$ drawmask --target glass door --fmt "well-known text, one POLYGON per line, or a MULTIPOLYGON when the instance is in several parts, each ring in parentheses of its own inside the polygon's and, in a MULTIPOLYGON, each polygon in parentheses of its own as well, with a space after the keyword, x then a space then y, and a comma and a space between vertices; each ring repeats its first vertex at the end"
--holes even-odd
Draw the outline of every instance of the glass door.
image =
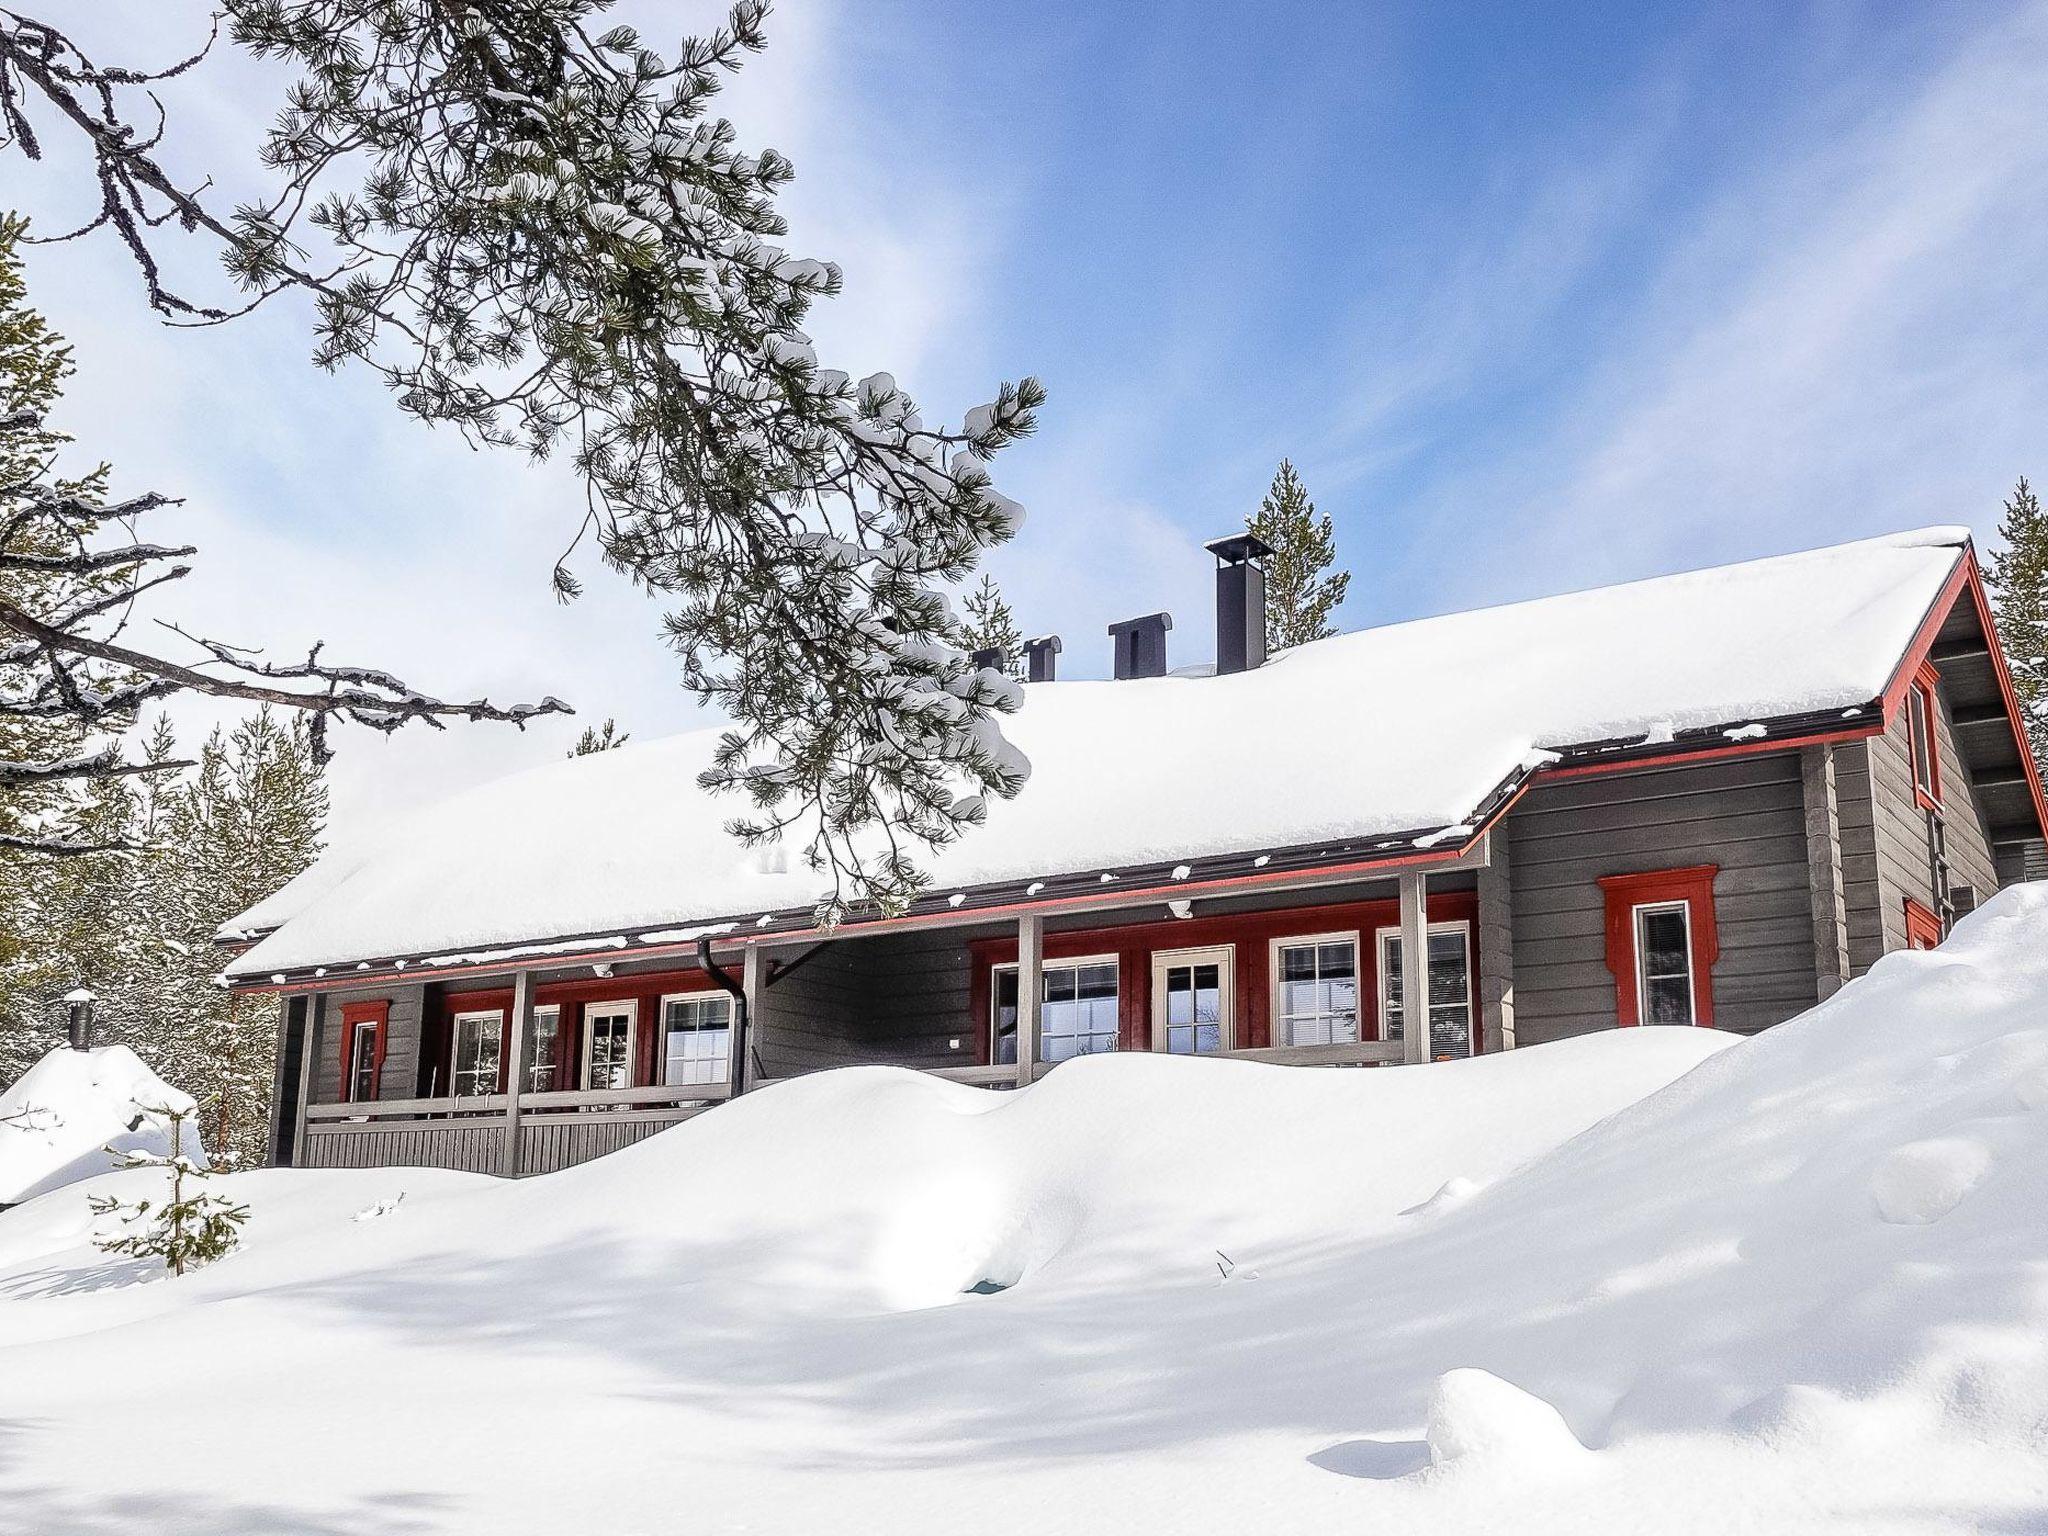
POLYGON ((586 1047, 584 1061, 584 1085, 585 1089, 618 1090, 632 1086, 635 1007, 631 1001, 588 1005, 585 1010, 586 1047))
POLYGON ((1231 946, 1159 952, 1153 956, 1152 1049, 1177 1054, 1197 1054, 1227 1051, 1233 1047, 1233 994, 1234 950, 1231 946))

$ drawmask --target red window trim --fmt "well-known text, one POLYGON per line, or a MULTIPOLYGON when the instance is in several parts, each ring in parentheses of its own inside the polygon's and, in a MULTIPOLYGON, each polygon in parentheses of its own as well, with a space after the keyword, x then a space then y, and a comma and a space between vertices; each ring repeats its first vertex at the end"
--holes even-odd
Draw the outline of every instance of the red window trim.
POLYGON ((381 1097, 381 1076, 388 1045, 389 1000, 375 1000, 346 1003, 341 1006, 340 1053, 340 1102, 355 1102, 353 1065, 356 1033, 366 1025, 376 1028, 376 1046, 372 1066, 372 1100, 381 1097))
POLYGON ((1688 907, 1695 1025, 1712 1028, 1714 1020, 1712 969, 1718 958, 1718 934, 1714 894, 1718 865, 1705 865, 1602 877, 1597 881, 1605 897, 1606 964, 1615 977, 1617 1022, 1624 1028, 1641 1024, 1634 910, 1641 905, 1682 902, 1688 907))
POLYGON ((1940 810, 1942 801, 1941 764, 1937 691, 1939 674, 1930 662, 1923 662, 1916 671, 1907 693, 1908 725, 1908 757, 1912 758, 1912 737, 1916 729, 1924 732, 1928 769, 1928 782, 1924 785, 1920 782, 1918 761, 1909 759, 1909 774, 1913 780, 1916 803, 1923 810, 1940 810), (1924 707, 1924 715, 1915 713, 1924 707))
POLYGON ((1937 947, 1943 940, 1940 918, 1931 909, 1909 896, 1904 902, 1907 945, 1908 949, 1931 949, 1937 947))

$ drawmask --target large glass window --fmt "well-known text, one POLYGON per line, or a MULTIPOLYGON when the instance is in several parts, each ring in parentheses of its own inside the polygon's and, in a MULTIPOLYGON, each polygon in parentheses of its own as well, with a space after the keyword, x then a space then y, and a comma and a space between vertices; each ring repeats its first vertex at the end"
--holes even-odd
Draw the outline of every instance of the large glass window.
POLYGON ((1153 960, 1153 1048, 1179 1054, 1212 1053, 1231 1048, 1234 950, 1224 947, 1156 953, 1153 960))
POLYGON ((584 1063, 584 1086, 589 1089, 614 1090, 631 1087, 634 1011, 632 1003, 591 1004, 585 1009, 586 1047, 584 1063))
MULTIPOLYGON (((1428 969, 1425 981, 1429 1015, 1431 1059, 1469 1056, 1473 1049, 1469 928, 1462 923, 1432 925, 1428 933, 1428 969)), ((1404 1039, 1401 935, 1399 929, 1383 929, 1380 934, 1381 1017, 1383 1038, 1392 1041, 1404 1039)))
MULTIPOLYGON (((1053 1063, 1074 1056, 1115 1050, 1118 1031, 1118 968, 1115 959, 1047 962, 1041 971, 1044 994, 1041 1008, 1040 1059, 1053 1063)), ((1018 981, 1016 966, 1002 966, 995 971, 993 993, 994 1061, 1003 1064, 1017 1061, 1018 981)))
POLYGON ((503 1014, 497 1011, 457 1014, 453 1022, 451 1093, 456 1097, 488 1096, 498 1091, 503 1029, 503 1014))
POLYGON ((1352 935, 1280 941, 1275 947, 1274 973, 1276 980, 1273 1039, 1277 1045, 1300 1046, 1352 1043, 1358 1041, 1357 941, 1352 935))
POLYGON ((730 1079, 731 997, 724 993, 671 996, 663 999, 664 1082, 671 1085, 724 1083, 730 1079))
POLYGON ((1636 906, 1634 913, 1639 996, 1638 1017, 1642 1023, 1689 1025, 1695 1023, 1689 904, 1682 901, 1636 906))

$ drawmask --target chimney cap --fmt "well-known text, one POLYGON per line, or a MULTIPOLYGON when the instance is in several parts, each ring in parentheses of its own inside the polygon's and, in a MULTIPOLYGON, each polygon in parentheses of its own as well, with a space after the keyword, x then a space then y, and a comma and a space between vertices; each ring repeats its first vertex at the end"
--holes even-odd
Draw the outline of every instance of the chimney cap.
POLYGON ((1107 628, 1108 634, 1117 635, 1154 629, 1170 631, 1174 625, 1170 612, 1162 611, 1151 614, 1143 615, 1110 624, 1107 628))
POLYGON ((1215 539, 1205 544, 1204 548, 1225 564, 1239 564, 1255 559, 1263 559, 1275 553, 1274 548, 1256 535, 1248 531, 1215 539))
POLYGON ((1024 643, 1027 650, 1045 648, 1056 654, 1062 653, 1063 648, 1060 636, 1053 634, 1027 639, 1024 643))

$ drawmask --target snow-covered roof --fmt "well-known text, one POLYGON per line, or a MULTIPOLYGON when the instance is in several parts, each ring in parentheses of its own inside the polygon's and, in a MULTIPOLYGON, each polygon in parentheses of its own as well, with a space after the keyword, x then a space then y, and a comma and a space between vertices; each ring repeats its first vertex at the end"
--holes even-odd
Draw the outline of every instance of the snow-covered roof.
MULTIPOLYGON (((1864 706, 1882 693, 1968 542, 1968 529, 1943 526, 1802 553, 1360 631, 1292 649, 1247 674, 1034 684, 1005 731, 1034 765, 1023 795, 991 806, 988 825, 927 860, 939 895, 971 887, 1175 860, 1462 826, 1500 785, 1552 748, 1726 725, 1742 740, 1774 718, 1864 706)), ((242 978, 395 957, 470 959, 477 950, 615 931, 621 940, 810 905, 819 882, 794 856, 743 850, 723 829, 740 805, 697 787, 718 735, 703 731, 550 764, 478 787, 332 855, 229 925, 227 935, 271 932, 228 967, 242 978)))

